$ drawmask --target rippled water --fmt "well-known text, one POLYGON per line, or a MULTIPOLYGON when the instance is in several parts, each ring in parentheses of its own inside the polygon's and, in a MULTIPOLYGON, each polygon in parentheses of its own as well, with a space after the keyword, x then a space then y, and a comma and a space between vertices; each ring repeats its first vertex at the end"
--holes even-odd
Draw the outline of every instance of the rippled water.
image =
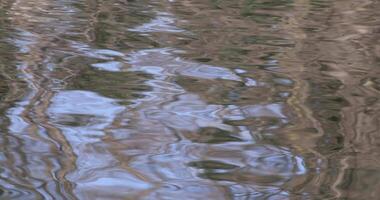
POLYGON ((380 22, 379 18, 380 2, 373 0, 150 0, 1 0, 0 8, 0 199, 238 199, 378 199, 380 194, 380 22))

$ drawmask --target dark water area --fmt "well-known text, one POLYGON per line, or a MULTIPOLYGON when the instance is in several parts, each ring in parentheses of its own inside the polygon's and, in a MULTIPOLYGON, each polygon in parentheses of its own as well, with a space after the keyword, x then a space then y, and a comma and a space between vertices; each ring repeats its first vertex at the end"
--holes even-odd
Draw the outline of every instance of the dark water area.
POLYGON ((379 199, 380 192, 380 1, 373 0, 126 0, 0 0, 0 199, 82 199, 86 200, 137 199, 231 199, 235 200, 332 199, 379 199))

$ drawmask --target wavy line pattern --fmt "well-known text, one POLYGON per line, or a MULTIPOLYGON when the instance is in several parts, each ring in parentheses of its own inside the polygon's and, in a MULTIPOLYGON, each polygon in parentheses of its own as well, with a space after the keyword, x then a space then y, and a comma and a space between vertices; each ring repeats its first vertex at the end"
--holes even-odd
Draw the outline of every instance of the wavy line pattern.
POLYGON ((380 165, 378 161, 379 105, 380 84, 378 63, 380 52, 377 35, 380 25, 376 15, 380 7, 379 2, 374 0, 261 0, 210 0, 140 0, 5 0, 0 3, 0 199, 9 199, 251 199, 376 199, 378 195, 380 165))

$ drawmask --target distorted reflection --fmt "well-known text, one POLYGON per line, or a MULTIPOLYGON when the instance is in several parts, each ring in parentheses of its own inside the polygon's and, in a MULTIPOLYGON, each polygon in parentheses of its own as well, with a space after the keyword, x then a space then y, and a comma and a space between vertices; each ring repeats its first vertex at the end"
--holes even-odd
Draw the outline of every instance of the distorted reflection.
POLYGON ((379 82, 377 32, 379 25, 376 13, 380 7, 376 0, 318 1, 277 0, 193 1, 159 0, 124 1, 116 0, 101 1, 87 0, 2 0, 0 4, 0 156, 0 199, 258 199, 376 199, 379 194, 378 132, 379 128, 379 82))

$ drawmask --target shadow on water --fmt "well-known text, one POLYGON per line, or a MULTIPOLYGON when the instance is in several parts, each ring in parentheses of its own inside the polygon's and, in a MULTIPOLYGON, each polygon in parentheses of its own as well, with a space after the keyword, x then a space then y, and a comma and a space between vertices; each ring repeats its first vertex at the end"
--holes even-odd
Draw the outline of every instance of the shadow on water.
POLYGON ((378 39, 379 23, 376 14, 380 4, 375 0, 339 1, 315 0, 202 0, 106 1, 84 0, 5 0, 0 3, 0 150, 0 198, 9 199, 179 199, 373 199, 378 196, 379 176, 378 148, 379 140, 379 49, 378 39))

